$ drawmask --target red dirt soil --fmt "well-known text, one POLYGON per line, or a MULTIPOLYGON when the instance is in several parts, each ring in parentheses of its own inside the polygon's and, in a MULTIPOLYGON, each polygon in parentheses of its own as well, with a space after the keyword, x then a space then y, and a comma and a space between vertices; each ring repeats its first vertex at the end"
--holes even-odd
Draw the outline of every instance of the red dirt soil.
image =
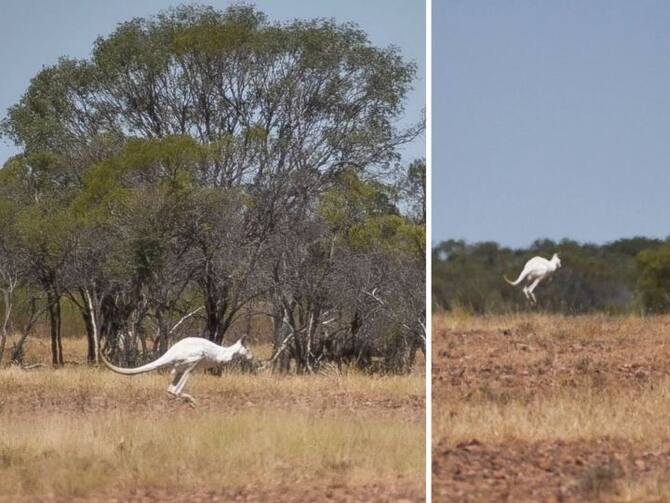
MULTIPOLYGON (((518 323, 502 318, 499 326, 469 330, 451 330, 439 324, 433 331, 433 396, 434 410, 447 401, 498 400, 530 398, 539 394, 586 386, 604 389, 641 389, 670 377, 670 324, 658 320, 647 331, 642 320, 634 333, 622 334, 620 322, 603 320, 587 333, 583 331, 546 330, 539 316, 537 323, 518 323)), ((668 479, 670 472, 670 441, 651 448, 637 445, 623 438, 604 438, 567 441, 559 439, 537 442, 482 443, 475 438, 455 444, 447 438, 433 437, 433 501, 479 502, 520 501, 608 501, 618 498, 617 487, 621 481, 653 482, 654 478, 668 479)))
MULTIPOLYGON (((111 503, 140 502, 147 503, 162 502, 183 503, 236 502, 283 502, 290 503, 326 501, 339 503, 368 502, 392 502, 405 503, 425 501, 424 496, 415 489, 408 488, 401 483, 394 487, 375 485, 352 486, 345 481, 332 482, 321 485, 307 485, 300 483, 284 487, 266 489, 258 487, 251 487, 226 491, 201 491, 187 492, 182 489, 171 490, 162 488, 146 488, 131 490, 121 489, 87 497, 70 499, 42 497, 38 500, 22 500, 26 501, 38 501, 48 503, 86 503, 99 502, 111 503)), ((16 503, 15 499, 6 499, 0 496, 0 503, 16 503)))

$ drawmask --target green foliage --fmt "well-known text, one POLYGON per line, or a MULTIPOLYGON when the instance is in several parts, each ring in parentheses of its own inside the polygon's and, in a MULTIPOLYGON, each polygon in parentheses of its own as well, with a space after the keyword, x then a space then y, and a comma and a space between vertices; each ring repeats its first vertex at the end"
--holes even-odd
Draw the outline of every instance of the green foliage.
POLYGON ((351 247, 356 250, 384 250, 392 252, 405 254, 423 260, 425 245, 425 227, 414 223, 405 218, 398 215, 384 215, 371 217, 364 221, 351 227, 348 233, 348 241, 351 247))
MULTIPOLYGON (((26 153, 42 152, 47 151, 64 155, 76 146, 82 147, 82 139, 73 126, 78 123, 81 114, 78 103, 79 97, 94 90, 97 82, 96 69, 88 62, 61 58, 56 65, 45 67, 33 78, 27 91, 18 103, 8 109, 8 114, 0 123, 0 135, 4 135, 23 147, 26 153)), ((91 111, 91 122, 102 123, 101 113, 91 111)))
POLYGON ((647 312, 656 313, 666 312, 670 311, 670 242, 658 247, 641 251, 637 257, 637 263, 639 274, 637 285, 642 305, 647 312))
POLYGON ((134 198, 143 198, 146 192, 157 189, 167 195, 179 197, 189 193, 193 189, 196 178, 195 172, 201 162, 205 161, 211 154, 211 150, 187 136, 169 136, 162 139, 136 139, 128 141, 124 150, 118 155, 102 162, 89 170, 84 178, 84 186, 73 205, 74 212, 85 219, 105 218, 110 212, 110 208, 128 208, 132 206, 134 198))
POLYGON ((418 221, 425 224, 426 218, 426 168, 425 159, 417 159, 410 164, 407 170, 407 175, 405 180, 404 187, 412 211, 418 221))
POLYGON ((63 201, 72 193, 72 187, 76 182, 76 178, 62 158, 53 152, 45 151, 35 151, 31 153, 17 155, 8 161, 0 172, 1 193, 6 198, 24 204, 29 204, 34 201, 39 201, 46 198, 54 201, 58 200, 63 201))
POLYGON ((349 169, 341 173, 335 186, 324 193, 320 200, 320 213, 344 244, 354 250, 361 251, 377 250, 405 254, 423 259, 425 247, 425 226, 416 223, 406 217, 401 215, 395 205, 391 202, 393 187, 376 182, 362 180, 355 170, 349 169))
POLYGON ((347 169, 340 174, 334 187, 324 193, 320 201, 320 213, 335 230, 345 232, 353 226, 364 221, 369 217, 387 215, 397 215, 398 211, 390 201, 390 197, 388 193, 389 188, 374 182, 363 181, 354 169, 347 169))
POLYGON ((172 11, 173 16, 169 17, 163 16, 163 25, 173 25, 172 38, 172 45, 177 55, 189 54, 214 56, 223 52, 231 52, 253 42, 254 36, 260 27, 266 23, 266 19, 263 14, 251 7, 240 6, 231 8, 222 14, 210 8, 181 7, 172 11))
POLYGON ((150 276, 153 271, 160 269, 163 265, 163 259, 165 251, 165 244, 161 240, 150 237, 141 237, 133 242, 133 252, 131 260, 131 265, 137 277, 141 281, 150 276))

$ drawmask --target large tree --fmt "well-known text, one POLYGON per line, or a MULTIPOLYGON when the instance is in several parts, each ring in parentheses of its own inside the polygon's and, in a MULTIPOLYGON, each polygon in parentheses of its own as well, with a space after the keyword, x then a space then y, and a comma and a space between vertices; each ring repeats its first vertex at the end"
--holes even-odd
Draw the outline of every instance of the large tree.
MULTIPOLYGON (((22 159, 49 157, 65 168, 58 182, 62 187, 63 239, 77 246, 76 260, 59 263, 57 254, 51 257, 50 286, 44 287, 55 299, 66 294, 81 310, 90 336, 89 358, 95 359, 98 336, 106 336, 120 350, 119 333, 145 346, 144 331, 152 325, 159 352, 165 348, 174 323, 201 305, 206 337, 219 343, 245 305, 252 301, 278 299, 278 277, 297 287, 286 264, 298 267, 309 258, 301 255, 310 244, 308 221, 324 232, 315 237, 320 246, 336 237, 319 219, 319 200, 339 183, 342 173, 351 171, 361 178, 392 186, 392 167, 399 159, 397 147, 418 137, 424 125, 400 128, 404 101, 415 74, 415 65, 404 61, 396 48, 376 48, 356 25, 323 20, 274 23, 253 7, 235 6, 223 11, 201 6, 181 6, 147 19, 132 19, 96 41, 89 60, 64 59, 37 74, 20 102, 10 108, 1 130, 23 148, 22 159)), ((407 187, 416 193, 424 178, 418 165, 407 187)), ((316 276, 308 290, 317 291, 326 277, 316 276)), ((31 178, 26 170, 18 177, 31 178)))

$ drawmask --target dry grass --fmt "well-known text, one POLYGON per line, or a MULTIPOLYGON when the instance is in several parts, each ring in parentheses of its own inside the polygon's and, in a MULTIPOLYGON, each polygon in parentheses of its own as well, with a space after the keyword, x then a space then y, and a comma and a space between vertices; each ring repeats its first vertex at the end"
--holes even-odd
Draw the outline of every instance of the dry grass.
POLYGON ((668 501, 668 496, 670 493, 670 482, 666 474, 660 474, 658 473, 643 479, 624 479, 619 485, 617 493, 610 496, 610 500, 616 502, 643 502, 650 503, 655 502, 660 503, 668 501))
MULTIPOLYGON (((506 351, 497 351, 493 345, 481 348, 480 362, 484 368, 493 361, 500 366, 524 368, 516 376, 516 381, 504 387, 491 378, 490 386, 481 385, 464 400, 441 401, 435 406, 434 427, 438 434, 446 435, 456 443, 469 437, 497 441, 517 439, 536 440, 552 438, 575 439, 609 435, 651 442, 670 437, 670 424, 661 418, 670 416, 670 379, 662 375, 652 381, 641 379, 634 383, 614 382, 616 378, 609 374, 613 354, 622 348, 629 366, 634 369, 649 361, 670 369, 670 362, 653 348, 670 345, 670 317, 643 318, 635 316, 613 317, 598 315, 572 317, 527 314, 519 315, 480 317, 459 314, 455 317, 444 316, 434 319, 434 332, 462 333, 466 339, 468 334, 489 333, 502 334, 506 351), (545 389, 529 388, 523 380, 543 363, 549 368, 570 368, 572 379, 558 379, 545 389), (582 351, 595 344, 592 351, 582 351), (648 349, 641 352, 635 347, 648 349)), ((447 388, 458 397, 458 392, 447 384, 447 388)))
POLYGON ((475 438, 481 441, 492 442, 595 439, 605 436, 624 438, 651 447, 670 439, 670 380, 666 379, 655 386, 638 390, 627 389, 623 390, 590 388, 562 389, 550 394, 541 394, 531 400, 511 398, 481 400, 474 403, 456 402, 443 404, 435 420, 434 431, 454 444, 475 438))
POLYGON ((113 486, 120 487, 177 485, 181 490, 206 487, 213 490, 257 484, 278 485, 288 477, 294 482, 305 482, 345 475, 351 482, 392 481, 398 477, 416 481, 421 475, 422 439, 415 425, 392 418, 358 418, 340 413, 326 418, 282 411, 262 410, 237 412, 225 415, 209 412, 168 417, 164 415, 138 416, 123 412, 97 413, 77 416, 48 412, 27 421, 26 417, 16 416, 3 419, 0 446, 0 482, 4 495, 42 495, 54 493, 66 496, 82 496, 113 486))
MULTIPOLYGON (((15 367, 0 369, 0 498, 105 498, 111 494, 132 499, 139 489, 172 491, 152 499, 193 494, 189 491, 211 491, 224 499, 242 498, 298 500, 313 498, 300 491, 330 486, 344 498, 363 499, 393 497, 422 498, 424 473, 424 379, 422 375, 372 377, 352 371, 313 376, 277 376, 266 372, 255 375, 231 373, 218 377, 202 373, 195 375, 186 387, 200 404, 195 410, 165 394, 169 376, 157 373, 128 377, 83 365, 70 365, 55 371, 47 366, 27 371, 15 367)), ((86 350, 83 340, 67 339, 65 343, 66 360, 81 360, 86 350)), ((27 361, 48 362, 48 352, 36 338, 31 345, 27 361)))
MULTIPOLYGON (((213 406, 224 405, 226 399, 247 398, 259 404, 264 400, 277 405, 285 403, 310 405, 327 403, 332 400, 341 400, 337 407, 348 405, 360 409, 369 402, 373 405, 381 401, 422 405, 424 392, 424 380, 420 375, 400 376, 370 376, 356 372, 329 375, 301 376, 296 375, 282 376, 266 372, 255 375, 231 373, 218 377, 204 373, 195 373, 187 384, 188 392, 213 406)), ((163 398, 170 377, 165 373, 153 373, 130 377, 114 374, 103 368, 93 368, 78 366, 54 371, 48 368, 25 371, 15 367, 0 370, 0 389, 8 390, 5 400, 11 399, 13 395, 23 398, 46 401, 88 402, 100 399, 107 402, 126 401, 132 404, 139 400, 163 398)), ((240 406, 233 403, 231 407, 240 406)))
POLYGON ((651 337, 660 333, 667 334, 667 330, 670 325, 670 315, 645 318, 633 315, 623 316, 610 316, 603 314, 572 316, 526 313, 506 315, 478 316, 460 311, 453 313, 436 315, 433 320, 433 330, 438 331, 443 330, 472 332, 484 330, 516 330, 549 339, 565 337, 581 341, 586 341, 603 335, 626 338, 651 337))

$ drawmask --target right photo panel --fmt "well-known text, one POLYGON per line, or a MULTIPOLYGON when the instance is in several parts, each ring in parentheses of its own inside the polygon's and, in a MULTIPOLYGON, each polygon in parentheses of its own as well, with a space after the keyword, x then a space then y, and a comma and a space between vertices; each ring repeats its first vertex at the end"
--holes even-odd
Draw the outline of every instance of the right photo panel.
POLYGON ((467 502, 572 501, 670 501, 670 65, 670 3, 650 1, 449 1, 434 1, 432 11, 432 491, 433 501, 467 502))

